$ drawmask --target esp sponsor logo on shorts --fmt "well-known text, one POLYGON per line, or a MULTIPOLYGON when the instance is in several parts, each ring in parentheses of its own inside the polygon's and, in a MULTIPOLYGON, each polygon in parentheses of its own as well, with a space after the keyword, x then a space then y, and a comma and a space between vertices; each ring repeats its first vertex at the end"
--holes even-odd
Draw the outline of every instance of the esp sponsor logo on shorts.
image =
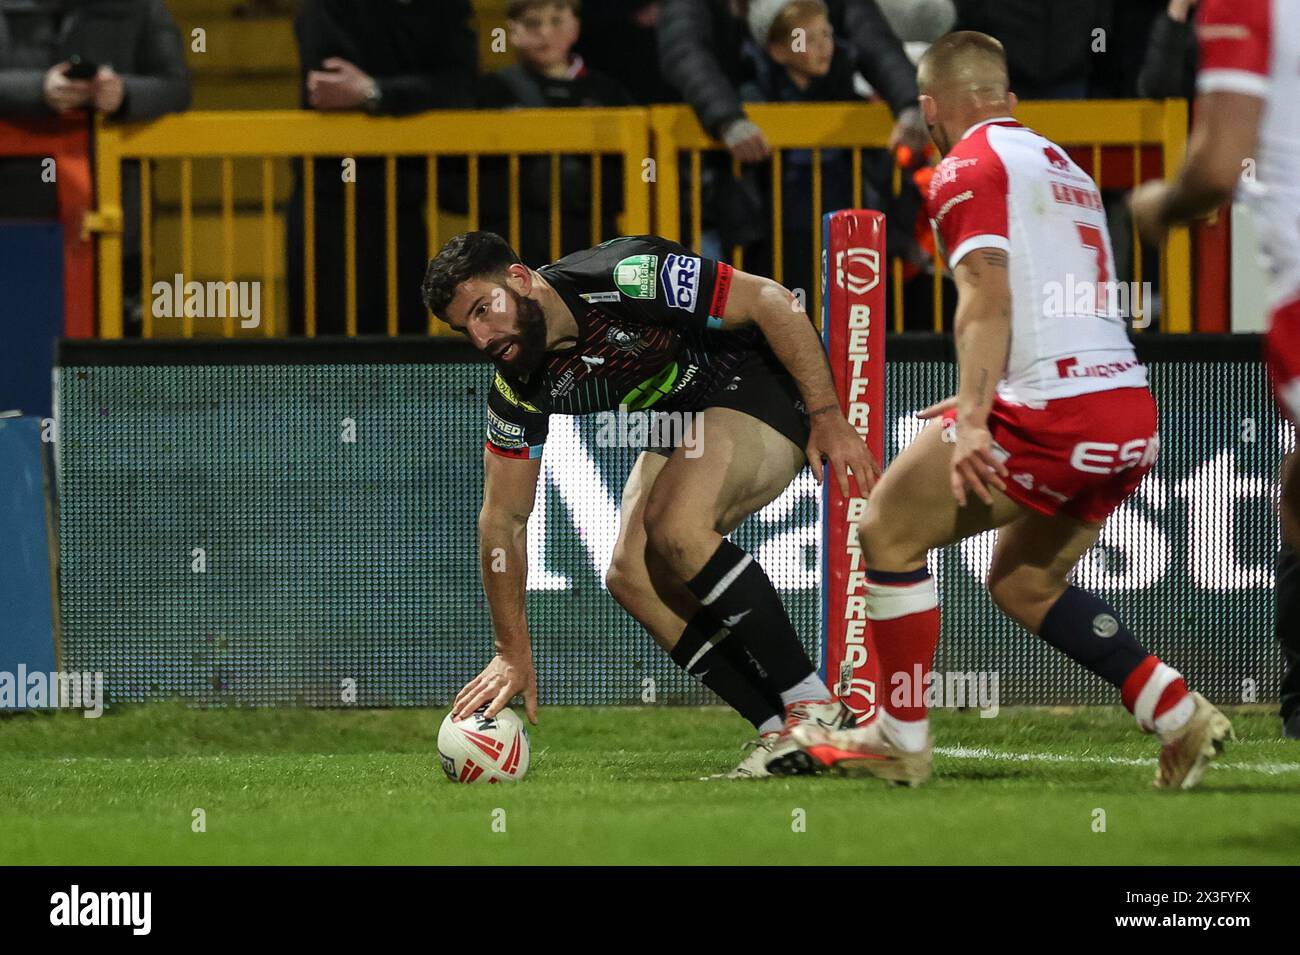
POLYGON ((684 256, 673 253, 666 257, 659 276, 663 289, 665 301, 671 307, 682 309, 693 313, 696 305, 700 270, 700 257, 684 256))
POLYGON ((1159 439, 1156 434, 1148 438, 1133 439, 1121 445, 1109 442, 1079 442, 1072 450, 1070 461, 1072 467, 1079 471, 1096 474, 1116 474, 1135 466, 1146 468, 1154 464, 1159 450, 1159 439))

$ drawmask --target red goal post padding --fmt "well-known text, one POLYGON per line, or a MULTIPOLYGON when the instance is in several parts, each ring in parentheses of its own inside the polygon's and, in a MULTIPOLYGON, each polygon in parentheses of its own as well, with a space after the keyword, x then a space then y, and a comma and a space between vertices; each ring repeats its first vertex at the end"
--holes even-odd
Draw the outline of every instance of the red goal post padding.
MULTIPOLYGON (((885 215, 871 210, 841 210, 823 215, 822 268, 822 333, 839 400, 846 417, 867 442, 877 461, 883 461, 885 290, 885 215)), ((860 497, 845 498, 831 474, 826 473, 820 500, 822 605, 821 609, 822 677, 863 722, 875 716, 879 680, 878 663, 866 610, 865 569, 856 531, 867 501, 860 497)))

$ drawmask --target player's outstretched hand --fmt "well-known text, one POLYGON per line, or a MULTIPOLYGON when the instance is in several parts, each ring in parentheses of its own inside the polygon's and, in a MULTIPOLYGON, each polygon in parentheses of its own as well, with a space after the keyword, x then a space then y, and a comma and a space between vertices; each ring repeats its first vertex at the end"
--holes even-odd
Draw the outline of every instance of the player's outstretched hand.
POLYGON ((486 716, 494 716, 507 705, 516 694, 522 693, 525 701, 525 712, 530 723, 537 725, 537 681, 535 669, 530 654, 518 659, 508 659, 498 653, 477 677, 468 683, 457 695, 453 703, 452 718, 458 720, 469 716, 485 703, 489 704, 486 716))
POLYGON ((967 425, 961 425, 957 428, 956 441, 952 459, 950 477, 952 492, 961 507, 965 507, 968 499, 967 490, 972 491, 984 504, 992 505, 993 500, 989 487, 1005 492, 1004 477, 1009 473, 1004 463, 994 454, 991 434, 986 427, 974 427, 967 425))
POLYGON ((851 497, 849 478, 850 471, 856 482, 860 496, 868 496, 877 482, 880 474, 879 466, 864 440, 835 407, 822 413, 814 413, 811 419, 811 433, 805 453, 819 486, 824 480, 823 456, 845 498, 851 497))

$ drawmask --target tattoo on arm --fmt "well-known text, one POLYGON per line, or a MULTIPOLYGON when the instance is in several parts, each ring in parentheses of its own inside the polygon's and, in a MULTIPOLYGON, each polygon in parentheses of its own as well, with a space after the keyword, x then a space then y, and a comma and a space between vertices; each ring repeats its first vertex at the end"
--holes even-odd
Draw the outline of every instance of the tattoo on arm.
POLYGON ((1008 254, 1004 250, 983 248, 974 251, 962 260, 959 267, 964 270, 963 280, 970 286, 977 287, 981 284, 983 277, 981 265, 993 268, 1007 269, 1009 260, 1008 254))

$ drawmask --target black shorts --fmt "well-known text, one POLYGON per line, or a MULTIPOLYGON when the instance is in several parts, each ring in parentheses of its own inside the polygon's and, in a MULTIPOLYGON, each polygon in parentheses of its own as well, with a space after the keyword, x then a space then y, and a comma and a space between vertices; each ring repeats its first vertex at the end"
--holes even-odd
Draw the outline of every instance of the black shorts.
MULTIPOLYGON (((733 409, 760 420, 780 433, 802 450, 806 447, 810 434, 810 425, 803 399, 795 381, 776 359, 759 353, 746 360, 692 411, 696 412, 715 407, 733 409)), ((675 447, 649 444, 643 450, 669 457, 674 453, 675 447)))

